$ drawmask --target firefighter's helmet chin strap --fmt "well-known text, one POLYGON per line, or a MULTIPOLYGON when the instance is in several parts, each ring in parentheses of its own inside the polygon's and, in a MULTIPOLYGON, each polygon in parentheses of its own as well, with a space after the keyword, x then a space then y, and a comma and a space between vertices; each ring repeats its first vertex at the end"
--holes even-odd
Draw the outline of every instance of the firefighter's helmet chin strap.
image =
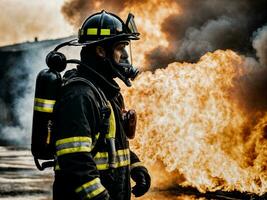
POLYGON ((133 80, 136 78, 139 73, 139 70, 130 64, 127 59, 124 63, 117 63, 112 57, 110 58, 106 58, 106 59, 109 63, 111 68, 115 75, 117 77, 123 81, 126 85, 127 87, 131 87, 132 85, 130 79, 133 80))

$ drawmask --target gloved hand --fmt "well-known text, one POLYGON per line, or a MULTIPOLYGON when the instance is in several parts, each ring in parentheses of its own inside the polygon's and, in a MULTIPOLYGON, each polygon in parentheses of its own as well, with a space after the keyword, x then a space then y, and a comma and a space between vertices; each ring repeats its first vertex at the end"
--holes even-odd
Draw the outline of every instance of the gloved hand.
POLYGON ((136 184, 132 189, 132 193, 136 196, 134 197, 139 197, 143 195, 149 190, 151 183, 151 178, 146 168, 142 166, 140 166, 133 168, 131 171, 131 177, 136 183, 136 184))

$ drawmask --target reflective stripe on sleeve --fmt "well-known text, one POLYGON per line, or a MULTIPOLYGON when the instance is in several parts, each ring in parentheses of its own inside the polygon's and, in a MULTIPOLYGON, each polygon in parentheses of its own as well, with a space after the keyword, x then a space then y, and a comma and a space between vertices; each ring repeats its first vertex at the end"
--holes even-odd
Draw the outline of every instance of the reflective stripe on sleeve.
POLYGON ((82 197, 82 199, 91 199, 93 198, 105 190, 105 189, 101 183, 99 178, 96 178, 84 184, 76 189, 75 192, 80 194, 82 197))
MULTIPOLYGON (((116 153, 116 161, 115 166, 116 168, 130 165, 130 153, 129 149, 121 149, 123 150, 118 150, 116 153)), ((99 152, 95 155, 94 159, 96 166, 98 170, 104 170, 109 169, 108 154, 108 152, 99 152)))
POLYGON ((92 148, 92 140, 90 137, 86 137, 84 136, 82 137, 72 137, 63 139, 56 141, 56 155, 59 156, 66 154, 82 152, 90 152, 92 148))
POLYGON ((130 165, 130 170, 134 169, 133 168, 142 166, 144 165, 140 162, 137 162, 130 165))
POLYGON ((51 113, 53 112, 53 108, 56 101, 54 100, 43 99, 39 98, 35 98, 34 105, 34 109, 35 111, 44 112, 51 113))

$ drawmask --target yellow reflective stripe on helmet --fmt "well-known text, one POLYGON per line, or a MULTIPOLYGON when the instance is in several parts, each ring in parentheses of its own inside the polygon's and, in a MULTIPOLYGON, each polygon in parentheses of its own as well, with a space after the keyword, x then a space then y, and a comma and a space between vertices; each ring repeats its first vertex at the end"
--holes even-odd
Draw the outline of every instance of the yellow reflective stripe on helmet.
POLYGON ((53 112, 53 108, 56 101, 54 100, 43 99, 39 98, 35 98, 34 103, 34 109, 35 111, 44 112, 51 113, 53 112))
POLYGON ((110 35, 110 29, 101 29, 100 34, 101 35, 110 35))
POLYGON ((95 28, 88 28, 87 31, 87 35, 97 35, 97 30, 99 29, 95 28))
MULTIPOLYGON (((87 35, 97 35, 98 29, 96 28, 88 28, 87 31, 87 35)), ((110 35, 111 32, 110 29, 100 29, 100 35, 105 36, 110 35)), ((83 31, 81 29, 80 34, 83 35, 83 31)))
POLYGON ((114 111, 110 102, 108 102, 108 105, 111 110, 111 113, 109 119, 109 131, 107 135, 106 133, 106 138, 115 138, 116 132, 116 123, 115 118, 114 111))
POLYGON ((105 190, 104 186, 102 185, 100 179, 98 178, 96 178, 84 184, 76 189, 75 192, 80 194, 82 197, 82 199, 86 199, 86 198, 90 199, 96 196, 105 190))
POLYGON ((90 152, 92 149, 92 139, 88 137, 82 136, 84 137, 72 137, 63 139, 56 141, 56 155, 59 156, 66 154, 82 152, 90 152))

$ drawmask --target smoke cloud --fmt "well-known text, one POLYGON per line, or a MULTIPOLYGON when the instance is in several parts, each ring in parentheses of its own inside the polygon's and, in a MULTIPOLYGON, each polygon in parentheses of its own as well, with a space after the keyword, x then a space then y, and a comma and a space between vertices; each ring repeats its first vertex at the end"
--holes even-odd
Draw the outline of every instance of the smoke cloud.
MULTIPOLYGON (((247 0, 243 1, 232 1, 228 0, 220 1, 211 0, 197 1, 188 1, 177 1, 183 12, 181 15, 173 15, 168 17, 162 25, 162 29, 166 34, 170 45, 165 50, 165 51, 175 55, 175 61, 196 61, 207 52, 213 51, 217 49, 231 49, 247 55, 251 54, 253 50, 251 43, 252 36, 255 31, 267 23, 266 1, 264 0, 251 1, 247 0)), ((153 51, 147 53, 147 58, 154 68, 161 67, 156 62, 162 58, 158 55, 159 47, 156 47, 153 51)), ((166 62, 166 67, 172 60, 170 62, 166 62)))
MULTIPOLYGON (((1 111, 0 116, 0 131, 1 135, 0 142, 2 144, 13 144, 26 147, 29 147, 31 140, 31 135, 32 121, 34 97, 35 85, 37 74, 43 69, 47 68, 45 61, 46 55, 58 44, 67 40, 74 39, 72 38, 67 38, 63 39, 43 41, 43 42, 26 43, 0 48, 0 71, 1 75, 0 82, 1 87, 0 98, 0 107, 1 111)), ((80 49, 78 48, 68 49, 68 48, 63 51, 67 57, 76 58, 80 49)))
POLYGON ((235 90, 232 92, 239 95, 239 98, 237 98, 239 104, 244 106, 245 109, 249 109, 250 111, 254 111, 253 114, 266 111, 267 109, 267 50, 267 27, 265 26, 261 28, 254 32, 253 37, 252 45, 256 53, 256 58, 252 57, 244 57, 245 61, 246 69, 246 75, 243 76, 235 80, 235 86, 236 84, 235 90))
POLYGON ((255 37, 252 44, 253 44, 254 49, 256 50, 256 54, 259 59, 261 66, 266 67, 267 65, 267 26, 265 26, 263 27, 258 29, 256 33, 255 32, 255 37))
POLYGON ((28 41, 33 41, 35 37, 41 40, 51 38, 56 38, 73 35, 73 31, 72 27, 65 21, 60 11, 62 5, 65 0, 37 0, 1 0, 0 3, 1 10, 0 15, 0 46, 16 43, 28 41))
MULTIPOLYGON (((15 51, 16 47, 13 48, 14 52, 13 53, 9 52, 9 60, 5 63, 1 63, 1 67, 6 68, 1 72, 5 75, 1 80, 1 87, 4 94, 0 96, 0 101, 3 102, 3 106, 6 110, 6 114, 4 115, 1 114, 2 118, 0 126, 1 136, 1 141, 10 144, 20 145, 25 146, 29 146, 30 142, 31 130, 32 123, 31 123, 33 111, 33 104, 34 94, 35 80, 38 73, 41 69, 45 67, 44 56, 48 53, 49 49, 31 49, 29 45, 29 49, 25 51, 15 51), (9 63, 9 66, 4 65, 9 63)), ((3 52, 0 53, 3 55, 3 52)))
POLYGON ((62 11, 65 17, 70 23, 76 27, 76 28, 80 26, 83 21, 90 15, 97 11, 106 10, 117 13, 122 11, 126 8, 131 6, 134 5, 142 3, 145 3, 149 0, 131 0, 119 1, 121 0, 105 1, 107 0, 102 1, 96 0, 98 1, 84 0, 70 0, 66 2, 62 8, 62 11))
MULTIPOLYGON (((154 44, 153 50, 146 51, 146 63, 153 70, 160 67, 165 67, 170 63, 177 61, 196 61, 207 52, 213 51, 219 49, 230 49, 246 55, 252 55, 254 51, 251 41, 253 37, 253 33, 259 28, 267 24, 266 0, 260 0, 250 1, 252 0, 237 1, 225 0, 221 1, 217 0, 210 0, 196 1, 192 0, 184 1, 180 0, 172 1, 169 0, 165 2, 165 6, 174 2, 178 5, 176 12, 169 15, 161 24, 161 30, 169 42, 168 46, 165 46, 154 44)), ((147 1, 141 1, 137 0, 133 1, 98 1, 72 0, 65 3, 62 10, 64 15, 69 22, 77 27, 79 27, 84 19, 92 13, 103 9, 122 14, 134 10, 138 7, 143 9, 136 13, 136 17, 141 16, 148 18, 157 14, 156 8, 162 6, 159 0, 153 9, 147 9, 147 1)), ((143 21, 141 20, 138 25, 142 30, 143 21)), ((140 32, 144 35, 152 33, 140 32)), ((149 38, 142 42, 148 43, 149 38)))

